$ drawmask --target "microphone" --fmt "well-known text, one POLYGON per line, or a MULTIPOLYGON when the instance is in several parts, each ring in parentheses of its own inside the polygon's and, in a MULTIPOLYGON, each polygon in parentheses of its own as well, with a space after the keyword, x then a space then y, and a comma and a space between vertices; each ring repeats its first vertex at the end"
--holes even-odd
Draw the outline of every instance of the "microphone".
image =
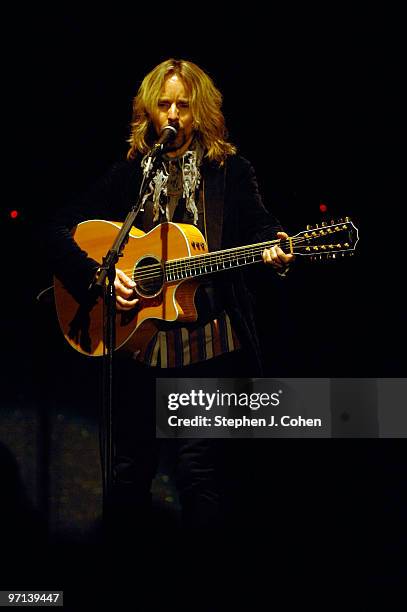
POLYGON ((165 150, 165 146, 174 140, 178 133, 178 129, 172 125, 167 125, 162 128, 160 136, 158 140, 154 145, 151 152, 156 153, 162 152, 165 150))

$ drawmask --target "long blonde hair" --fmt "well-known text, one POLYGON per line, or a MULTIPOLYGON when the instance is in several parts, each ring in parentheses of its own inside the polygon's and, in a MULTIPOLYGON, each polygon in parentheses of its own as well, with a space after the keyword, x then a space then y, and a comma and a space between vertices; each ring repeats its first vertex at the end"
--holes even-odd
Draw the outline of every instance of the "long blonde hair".
POLYGON ((193 62, 182 60, 168 59, 157 66, 149 73, 144 78, 136 96, 133 101, 133 111, 131 125, 131 134, 128 140, 130 148, 127 154, 127 159, 135 159, 137 152, 146 153, 157 138, 151 120, 152 114, 156 108, 166 78, 176 73, 182 80, 190 96, 190 106, 193 119, 195 132, 202 144, 209 160, 215 160, 222 164, 227 155, 232 155, 236 153, 236 147, 227 140, 227 134, 224 117, 221 110, 222 100, 222 95, 208 75, 193 62))

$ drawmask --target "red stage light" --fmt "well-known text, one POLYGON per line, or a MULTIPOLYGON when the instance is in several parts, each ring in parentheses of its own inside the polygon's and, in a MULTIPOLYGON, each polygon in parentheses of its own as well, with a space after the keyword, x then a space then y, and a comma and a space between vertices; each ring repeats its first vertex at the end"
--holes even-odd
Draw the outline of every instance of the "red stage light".
POLYGON ((323 213, 327 212, 328 207, 327 206, 326 204, 322 203, 320 203, 319 207, 321 212, 323 213))
POLYGON ((19 211, 15 210, 11 210, 13 211, 10 211, 10 216, 12 219, 16 219, 19 215, 19 211))

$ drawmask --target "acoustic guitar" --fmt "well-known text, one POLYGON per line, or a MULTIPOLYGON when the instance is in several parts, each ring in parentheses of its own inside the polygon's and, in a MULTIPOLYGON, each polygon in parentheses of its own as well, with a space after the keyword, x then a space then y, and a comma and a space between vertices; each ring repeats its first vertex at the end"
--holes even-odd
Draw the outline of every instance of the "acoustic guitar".
MULTIPOLYGON (((157 324, 161 321, 176 323, 197 321, 197 313, 194 298, 201 279, 211 274, 260 262, 265 248, 278 244, 286 253, 321 258, 335 258, 346 253, 353 254, 359 239, 358 228, 347 218, 343 221, 306 229, 285 240, 278 239, 209 253, 204 237, 195 226, 170 222, 159 225, 146 234, 137 228, 132 228, 120 262, 120 268, 136 283, 135 295, 140 301, 132 311, 116 311, 116 350, 122 349, 134 352, 141 350, 157 331, 157 324)), ((56 308, 60 326, 66 339, 74 349, 88 356, 102 356, 104 352, 103 331, 104 301, 102 296, 96 296, 87 303, 78 303, 59 279, 54 278, 54 289, 56 308)), ((78 224, 73 231, 73 236, 78 245, 94 259, 100 262, 111 246, 122 223, 100 220, 90 220, 78 224)))

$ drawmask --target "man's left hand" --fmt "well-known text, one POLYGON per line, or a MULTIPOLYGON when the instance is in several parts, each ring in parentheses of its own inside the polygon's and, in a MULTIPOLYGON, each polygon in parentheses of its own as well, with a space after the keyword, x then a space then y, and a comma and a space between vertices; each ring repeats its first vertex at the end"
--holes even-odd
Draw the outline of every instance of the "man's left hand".
MULTIPOLYGON (((278 271, 283 271, 296 257, 292 254, 286 254, 277 244, 269 249, 265 249, 262 256, 264 263, 271 265, 278 271)), ((287 233, 283 232, 278 232, 276 237, 282 240, 287 240, 289 237, 287 233)))

